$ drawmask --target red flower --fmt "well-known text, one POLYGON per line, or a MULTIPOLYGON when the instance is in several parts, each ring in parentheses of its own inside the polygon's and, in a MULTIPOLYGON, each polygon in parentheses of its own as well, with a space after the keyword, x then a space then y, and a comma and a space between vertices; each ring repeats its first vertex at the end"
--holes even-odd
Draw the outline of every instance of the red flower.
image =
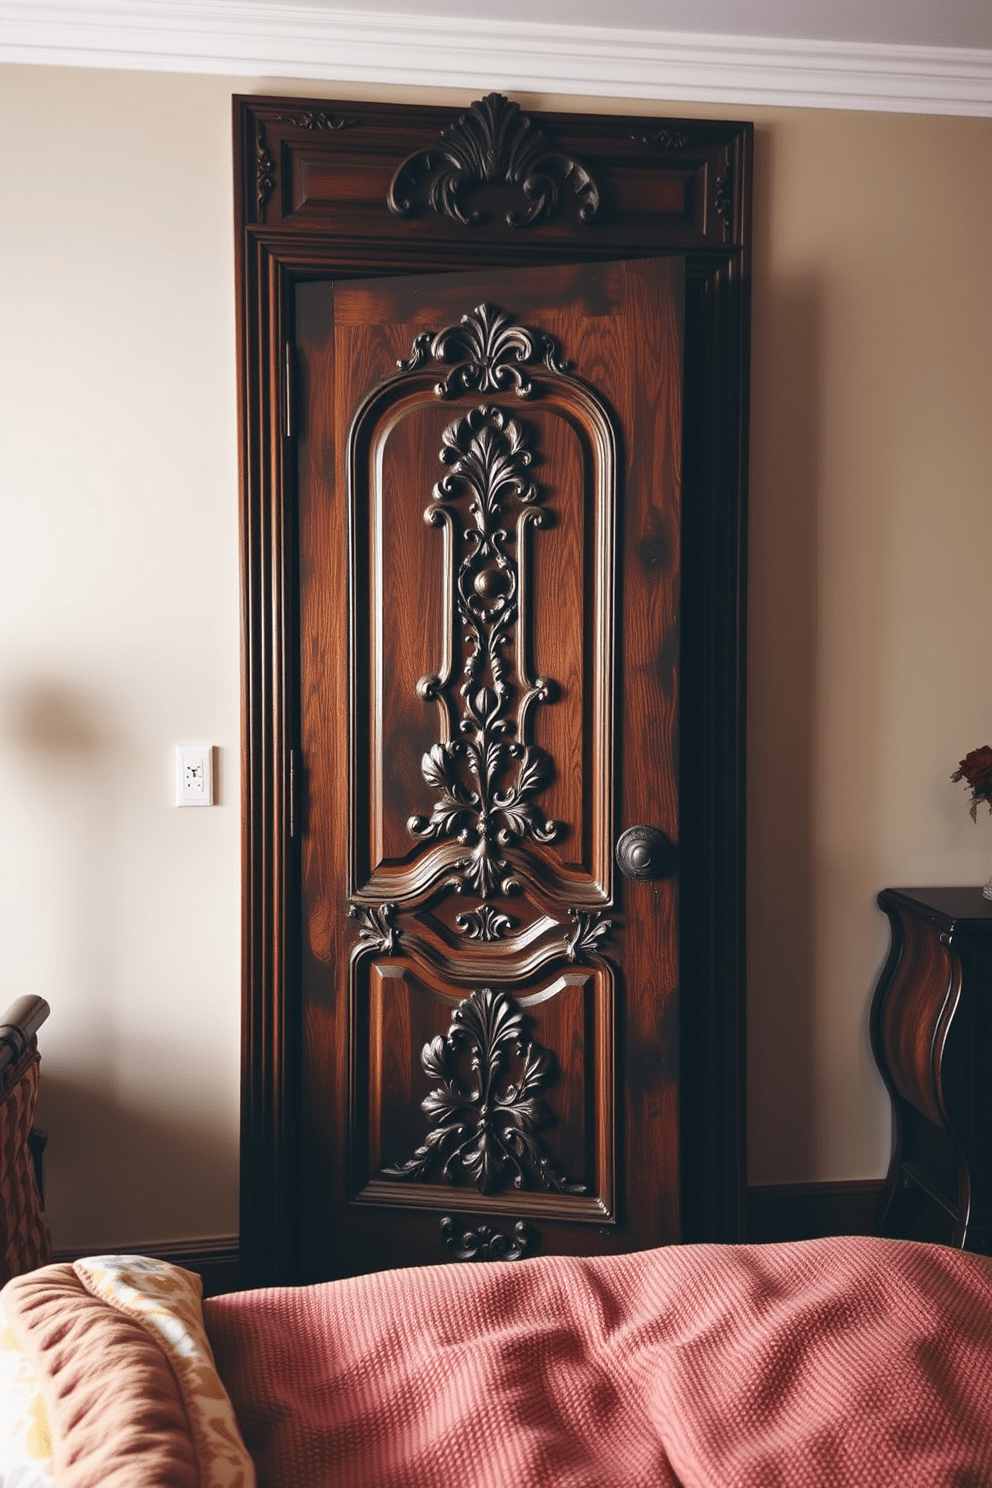
POLYGON ((987 803, 992 814, 992 747, 985 745, 969 752, 959 763, 958 769, 949 777, 955 782, 965 780, 972 791, 971 816, 975 820, 979 801, 987 803))

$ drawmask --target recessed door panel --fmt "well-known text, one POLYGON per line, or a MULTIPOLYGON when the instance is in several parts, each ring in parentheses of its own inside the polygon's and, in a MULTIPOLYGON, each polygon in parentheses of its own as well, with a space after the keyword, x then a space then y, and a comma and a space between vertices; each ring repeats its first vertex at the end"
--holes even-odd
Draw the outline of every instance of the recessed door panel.
POLYGON ((508 1201, 519 1215, 598 1224, 615 1222, 616 1113, 613 1087, 616 995, 611 967, 570 967, 543 978, 528 992, 483 987, 464 997, 400 960, 371 958, 356 963, 352 986, 355 1069, 355 1116, 351 1130, 351 1199, 359 1203, 450 1212, 505 1213, 508 1201), (411 1125, 410 1110, 419 1106, 424 1120, 411 1125))

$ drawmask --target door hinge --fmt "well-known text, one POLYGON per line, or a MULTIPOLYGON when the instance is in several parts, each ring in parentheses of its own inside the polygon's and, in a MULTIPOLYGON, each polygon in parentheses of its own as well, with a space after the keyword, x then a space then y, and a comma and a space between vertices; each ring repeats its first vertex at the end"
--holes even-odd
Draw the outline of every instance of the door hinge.
POLYGON ((295 349, 292 343, 287 341, 284 346, 283 422, 285 438, 291 438, 295 437, 295 349))
POLYGON ((299 828, 299 796, 301 773, 298 751, 294 748, 290 748, 288 759, 288 835, 291 840, 296 838, 299 828))

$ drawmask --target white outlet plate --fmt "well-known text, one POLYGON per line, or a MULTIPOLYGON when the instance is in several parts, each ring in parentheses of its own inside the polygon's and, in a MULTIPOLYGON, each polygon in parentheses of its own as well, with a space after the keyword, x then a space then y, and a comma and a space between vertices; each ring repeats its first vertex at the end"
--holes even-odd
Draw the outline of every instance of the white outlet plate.
POLYGON ((176 746, 176 805, 180 807, 193 807, 210 806, 214 804, 213 763, 213 747, 205 744, 176 746))

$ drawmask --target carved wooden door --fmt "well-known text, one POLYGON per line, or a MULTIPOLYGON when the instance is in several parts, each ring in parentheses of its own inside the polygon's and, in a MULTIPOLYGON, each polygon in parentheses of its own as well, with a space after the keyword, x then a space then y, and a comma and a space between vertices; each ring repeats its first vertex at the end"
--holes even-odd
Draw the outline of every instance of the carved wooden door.
POLYGON ((676 874, 682 265, 674 259, 298 285, 296 290, 302 757, 306 804, 302 846, 302 1078, 300 1274, 307 1277, 461 1258, 629 1250, 680 1238, 676 874))

